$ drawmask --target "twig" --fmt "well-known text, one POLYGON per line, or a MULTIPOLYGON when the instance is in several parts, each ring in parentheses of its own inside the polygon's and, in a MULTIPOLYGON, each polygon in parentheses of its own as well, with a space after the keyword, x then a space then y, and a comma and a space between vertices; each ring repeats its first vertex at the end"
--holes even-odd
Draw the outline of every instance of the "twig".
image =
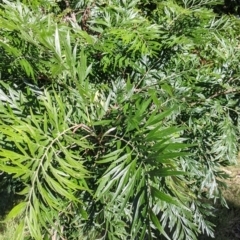
MULTIPOLYGON (((240 90, 233 89, 229 89, 231 90, 228 90, 221 92, 216 93, 211 96, 209 96, 206 100, 215 98, 221 95, 225 95, 233 93, 236 94, 236 93, 240 93, 240 90)), ((201 101, 195 102, 190 104, 191 107, 195 105, 206 101, 203 100, 201 101)))
POLYGON ((232 89, 222 92, 215 93, 215 94, 209 97, 209 99, 211 99, 217 97, 221 95, 224 95, 234 93, 240 93, 240 90, 232 89))
POLYGON ((82 16, 81 24, 82 30, 87 31, 88 27, 87 29, 87 21, 90 15, 90 7, 87 7, 84 11, 83 15, 82 16))

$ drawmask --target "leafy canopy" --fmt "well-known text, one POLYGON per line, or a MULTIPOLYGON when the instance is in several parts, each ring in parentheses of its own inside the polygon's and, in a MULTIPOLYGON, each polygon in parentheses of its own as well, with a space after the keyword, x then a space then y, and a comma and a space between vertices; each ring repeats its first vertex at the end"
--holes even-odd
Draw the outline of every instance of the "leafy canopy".
POLYGON ((0 9, 0 71, 1 75, 0 102, 0 153, 1 189, 10 184, 22 198, 6 216, 6 221, 17 216, 19 223, 15 239, 159 239, 160 235, 167 239, 196 239, 201 232, 214 237, 213 225, 206 219, 212 212, 211 200, 226 203, 221 194, 221 187, 226 176, 221 167, 235 162, 238 150, 239 130, 239 18, 218 12, 220 2, 214 0, 136 1, 49 1, 45 0, 23 1, 4 1, 0 9))

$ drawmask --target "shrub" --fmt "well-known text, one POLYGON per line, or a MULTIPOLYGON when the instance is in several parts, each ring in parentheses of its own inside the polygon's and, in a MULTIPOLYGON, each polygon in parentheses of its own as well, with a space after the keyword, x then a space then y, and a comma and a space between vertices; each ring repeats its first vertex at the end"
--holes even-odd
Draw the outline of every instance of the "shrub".
POLYGON ((31 2, 4 2, 1 6, 0 18, 1 34, 0 42, 1 60, 0 70, 1 74, 0 107, 0 171, 7 175, 13 185, 17 185, 17 193, 24 199, 7 214, 6 220, 16 217, 20 218, 15 239, 55 239, 59 238, 66 239, 159 239, 160 235, 168 239, 197 239, 198 234, 204 232, 213 237, 213 225, 205 219, 212 214, 213 207, 208 200, 219 200, 226 205, 220 189, 226 176, 220 167, 235 162, 238 149, 239 130, 239 89, 238 85, 239 69, 239 59, 238 18, 226 15, 220 16, 213 12, 216 1, 164 1, 153 3, 145 1, 73 1, 70 6, 66 0, 57 2, 36 0, 31 2))

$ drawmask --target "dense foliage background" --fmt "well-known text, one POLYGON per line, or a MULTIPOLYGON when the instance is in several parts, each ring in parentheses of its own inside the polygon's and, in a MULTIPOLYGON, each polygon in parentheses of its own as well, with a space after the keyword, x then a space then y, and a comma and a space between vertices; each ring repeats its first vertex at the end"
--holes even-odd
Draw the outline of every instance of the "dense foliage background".
POLYGON ((227 177, 220 167, 234 163, 238 152, 239 130, 239 106, 240 92, 239 83, 240 67, 239 63, 240 49, 238 9, 239 1, 191 0, 153 1, 143 0, 92 0, 66 1, 36 0, 9 1, 3 0, 0 9, 0 151, 1 190, 7 188, 21 197, 8 214, 6 220, 17 217, 19 223, 15 239, 159 239, 194 240, 202 232, 214 237, 213 225, 205 219, 213 213, 213 203, 217 201, 226 204, 221 194, 223 179, 227 177))

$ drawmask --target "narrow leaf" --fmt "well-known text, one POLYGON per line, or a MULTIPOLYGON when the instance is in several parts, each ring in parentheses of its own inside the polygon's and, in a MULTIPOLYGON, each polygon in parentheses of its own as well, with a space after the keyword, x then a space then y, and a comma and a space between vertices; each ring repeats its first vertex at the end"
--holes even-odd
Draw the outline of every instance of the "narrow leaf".
POLYGON ((6 218, 6 220, 9 220, 14 218, 20 215, 24 210, 27 204, 27 202, 22 202, 18 204, 8 213, 8 214, 6 218))

